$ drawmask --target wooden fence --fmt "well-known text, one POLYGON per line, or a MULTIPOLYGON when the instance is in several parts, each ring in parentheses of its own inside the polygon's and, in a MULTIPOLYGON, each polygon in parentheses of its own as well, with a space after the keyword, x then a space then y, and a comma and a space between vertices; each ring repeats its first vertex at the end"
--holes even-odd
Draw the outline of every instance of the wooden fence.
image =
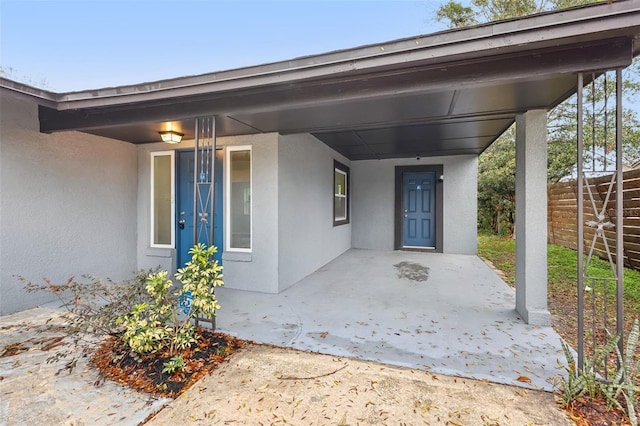
MULTIPOLYGON (((577 186, 576 181, 548 185, 548 242, 577 250, 577 228, 576 224, 577 208, 577 186)), ((623 207, 624 265, 640 270, 640 170, 634 170, 623 173, 623 207)), ((602 210, 612 177, 610 175, 589 179, 589 186, 592 192, 598 212, 602 210)), ((605 222, 609 221, 615 225, 615 207, 616 193, 614 185, 605 210, 605 222)), ((585 223, 589 221, 597 221, 591 201, 585 183, 584 217, 585 223)), ((616 249, 615 234, 615 227, 604 231, 608 246, 614 262, 616 249)), ((592 227, 584 225, 584 233, 585 237, 584 246, 585 254, 589 250, 595 231, 592 227)), ((607 259, 607 253, 602 239, 597 238, 594 252, 600 257, 607 259)))

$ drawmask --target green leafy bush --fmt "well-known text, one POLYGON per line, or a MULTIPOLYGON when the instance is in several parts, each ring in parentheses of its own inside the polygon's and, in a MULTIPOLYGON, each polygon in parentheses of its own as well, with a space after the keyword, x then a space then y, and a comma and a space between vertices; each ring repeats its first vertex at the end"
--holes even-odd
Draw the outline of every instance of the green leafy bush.
POLYGON ((167 347, 172 356, 177 349, 183 349, 195 342, 195 329, 190 321, 197 317, 213 317, 220 308, 215 295, 215 287, 222 286, 222 268, 213 257, 217 250, 214 246, 208 247, 203 244, 198 244, 189 250, 192 257, 185 267, 178 270, 174 277, 182 284, 176 291, 172 292, 174 284, 167 276, 167 272, 163 271, 148 275, 146 283, 146 290, 152 301, 136 304, 129 313, 120 317, 117 322, 125 328, 121 340, 136 354, 152 353, 167 347))
POLYGON ((182 356, 175 356, 167 362, 163 364, 163 368, 162 373, 172 374, 179 370, 182 371, 186 368, 186 364, 182 356))

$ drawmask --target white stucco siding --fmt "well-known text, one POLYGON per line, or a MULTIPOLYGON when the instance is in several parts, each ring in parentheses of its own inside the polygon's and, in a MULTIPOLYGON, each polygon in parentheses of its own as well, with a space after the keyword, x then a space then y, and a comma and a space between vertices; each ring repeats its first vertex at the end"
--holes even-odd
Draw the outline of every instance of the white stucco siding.
POLYGON ((66 132, 47 135, 39 133, 36 102, 4 93, 0 98, 0 229, 0 314, 7 314, 55 300, 49 294, 25 293, 22 285, 13 275, 21 275, 36 282, 46 277, 55 282, 64 282, 70 276, 86 274, 118 280, 130 278, 136 268, 136 206, 137 154, 135 146, 122 142, 76 132, 66 132))
POLYGON ((414 159, 399 159, 355 161, 351 163, 352 179, 352 243, 354 248, 394 250, 394 211, 395 189, 395 166, 430 165, 443 165, 444 176, 443 189, 443 253, 462 254, 477 254, 477 155, 468 156, 449 156, 414 159))
POLYGON ((279 214, 278 218, 279 240, 279 292, 285 289, 330 261, 351 247, 351 234, 352 224, 333 226, 333 195, 334 159, 347 166, 351 164, 348 160, 309 134, 280 135, 279 146, 278 176, 279 182, 279 214))
MULTIPOLYGON (((227 155, 226 146, 250 146, 252 151, 252 192, 251 196, 252 210, 252 246, 251 253, 223 252, 224 279, 225 287, 271 293, 278 293, 278 137, 276 133, 217 138, 217 145, 227 155)), ((139 145, 138 225, 139 229, 138 240, 139 267, 144 269, 158 267, 170 271, 176 271, 176 249, 150 248, 150 152, 171 150, 175 147, 161 143, 139 145)), ((185 140, 178 145, 177 149, 193 149, 194 141, 185 140)), ((225 196, 222 203, 226 202, 225 196)))
POLYGON ((444 163, 444 187, 443 191, 444 203, 443 218, 444 222, 444 253, 459 254, 477 254, 477 191, 478 157, 473 155, 470 156, 442 157, 448 160, 444 163))

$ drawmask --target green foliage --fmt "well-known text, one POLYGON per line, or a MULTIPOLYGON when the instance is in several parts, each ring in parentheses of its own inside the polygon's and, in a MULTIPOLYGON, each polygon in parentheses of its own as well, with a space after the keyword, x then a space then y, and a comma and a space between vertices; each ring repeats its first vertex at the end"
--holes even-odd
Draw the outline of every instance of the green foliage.
POLYGON ((497 268, 505 274, 505 280, 510 286, 515 287, 515 250, 516 240, 510 237, 498 237, 490 233, 481 233, 478 238, 478 254, 485 259, 489 260, 497 268))
POLYGON ((451 0, 439 8, 436 16, 439 21, 448 21, 449 28, 457 28, 484 22, 494 21, 524 16, 549 10, 555 10, 594 3, 605 0, 471 0, 471 7, 465 6, 455 0, 451 0))
POLYGON ((469 26, 477 24, 474 11, 471 7, 464 6, 461 4, 453 0, 449 0, 449 2, 443 5, 438 9, 436 17, 438 21, 449 20, 449 28, 455 28, 469 26))
POLYGON ((190 314, 195 316, 210 317, 214 316, 216 310, 220 308, 214 293, 214 288, 223 285, 221 270, 222 272, 222 268, 217 261, 213 261, 213 257, 217 250, 214 246, 207 248, 202 244, 198 244, 189 251, 192 255, 191 261, 186 264, 184 268, 178 270, 175 276, 182 284, 182 294, 189 292, 193 298, 190 314))
MULTIPOLYGON (((137 272, 132 279, 122 282, 115 282, 109 279, 104 280, 88 275, 83 275, 81 281, 71 277, 63 284, 53 284, 50 280, 45 278, 41 284, 33 283, 23 277, 17 277, 24 285, 25 290, 30 293, 35 292, 49 292, 59 299, 65 309, 72 314, 65 317, 64 332, 74 345, 81 347, 83 351, 73 351, 73 353, 85 352, 93 346, 98 337, 120 334, 122 327, 118 324, 117 319, 133 309, 135 305, 151 301, 145 289, 146 285, 146 277, 154 271, 137 272)), ((51 362, 66 358, 72 351, 56 351, 47 361, 51 362)), ((78 360, 74 357, 67 365, 67 369, 71 371, 78 360)))
POLYGON ((167 362, 163 364, 164 367, 162 371, 163 375, 165 373, 172 374, 179 370, 184 371, 186 364, 182 356, 174 356, 167 362))
POLYGON ((610 406, 614 405, 625 411, 630 419, 632 426, 638 426, 638 398, 640 395, 640 385, 637 380, 640 376, 640 359, 634 360, 634 355, 638 349, 638 344, 640 337, 640 321, 636 319, 629 334, 624 354, 621 353, 617 345, 618 337, 615 338, 616 345, 614 347, 619 367, 615 376, 611 383, 607 383, 603 384, 603 391, 610 406), (620 402, 621 396, 624 401, 624 406, 620 402))
POLYGON ((140 354, 155 352, 165 346, 165 342, 170 338, 172 328, 166 325, 166 319, 161 319, 161 310, 165 310, 167 305, 157 305, 157 303, 141 303, 134 306, 129 314, 122 316, 118 322, 124 326, 124 332, 121 337, 122 341, 133 351, 140 354))
POLYGON ((578 371, 572 352, 568 345, 563 341, 561 342, 562 348, 566 358, 567 365, 565 368, 567 372, 567 377, 560 378, 560 386, 562 393, 561 397, 564 407, 583 395, 587 394, 592 398, 596 398, 604 395, 604 391, 603 382, 598 380, 597 372, 606 367, 605 363, 608 355, 613 351, 617 344, 618 338, 608 340, 605 347, 598 349, 595 353, 593 357, 585 357, 585 365, 583 371, 578 371))
POLYGON ((171 292, 174 283, 167 278, 167 272, 163 271, 148 275, 146 282, 146 290, 152 301, 145 303, 136 304, 130 312, 120 317, 117 321, 124 326, 122 341, 136 354, 153 353, 168 346, 171 354, 175 353, 176 349, 183 349, 195 342, 195 329, 189 321, 194 317, 204 316, 212 318, 220 307, 215 296, 215 287, 222 286, 222 268, 213 257, 217 250, 215 247, 207 247, 203 244, 197 244, 188 251, 193 257, 183 268, 178 270, 174 277, 182 284, 177 291, 171 292), (177 309, 183 307, 182 313, 177 309))
MULTIPOLYGON (((556 245, 549 244, 547 248, 548 252, 547 258, 548 262, 548 282, 550 291, 562 290, 574 292, 577 284, 577 252, 571 249, 556 245)), ((515 251, 516 241, 512 238, 501 237, 482 232, 478 238, 479 243, 478 248, 478 254, 489 260, 507 275, 507 282, 514 286, 515 280, 515 251)), ((624 267, 624 303, 626 311, 632 313, 640 312, 640 271, 624 267)), ((608 261, 593 257, 589 265, 588 275, 592 277, 611 277, 611 267, 608 261)), ((608 294, 615 294, 615 283, 611 282, 607 290, 608 294)), ((598 296, 602 297, 603 288, 597 288, 598 296)))
POLYGON ((515 134, 513 126, 500 136, 479 158, 478 171, 478 224, 480 229, 490 231, 498 235, 506 235, 512 233, 515 220, 515 134))
POLYGON ((561 392, 561 398, 563 406, 566 407, 573 401, 580 397, 585 393, 587 388, 585 375, 577 373, 576 362, 571 349, 565 341, 561 341, 561 344, 566 361, 566 366, 564 367, 567 373, 567 378, 561 377, 559 385, 561 392))
POLYGON ((586 393, 592 398, 603 396, 607 399, 609 408, 614 405, 626 413, 630 420, 632 426, 638 426, 637 408, 640 386, 637 381, 640 370, 640 360, 634 360, 640 336, 640 322, 636 319, 629 335, 624 354, 621 353, 618 344, 620 336, 612 336, 603 348, 599 349, 592 358, 586 358, 585 365, 582 372, 577 371, 574 357, 568 345, 563 341, 561 342, 567 365, 565 368, 567 372, 567 376, 560 379, 561 396, 562 402, 565 407, 586 393), (606 366, 606 359, 614 352, 618 361, 618 366, 615 371, 615 377, 610 381, 601 380, 597 375, 597 371, 602 371, 606 366))

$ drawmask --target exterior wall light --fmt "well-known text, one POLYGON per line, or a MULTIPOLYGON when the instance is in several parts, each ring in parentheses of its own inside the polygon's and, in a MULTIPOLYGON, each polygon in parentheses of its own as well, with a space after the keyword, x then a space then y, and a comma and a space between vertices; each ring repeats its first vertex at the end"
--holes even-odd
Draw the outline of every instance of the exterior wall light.
POLYGON ((180 143, 184 135, 184 134, 171 130, 167 131, 160 131, 159 133, 163 142, 171 144, 176 144, 180 143))

